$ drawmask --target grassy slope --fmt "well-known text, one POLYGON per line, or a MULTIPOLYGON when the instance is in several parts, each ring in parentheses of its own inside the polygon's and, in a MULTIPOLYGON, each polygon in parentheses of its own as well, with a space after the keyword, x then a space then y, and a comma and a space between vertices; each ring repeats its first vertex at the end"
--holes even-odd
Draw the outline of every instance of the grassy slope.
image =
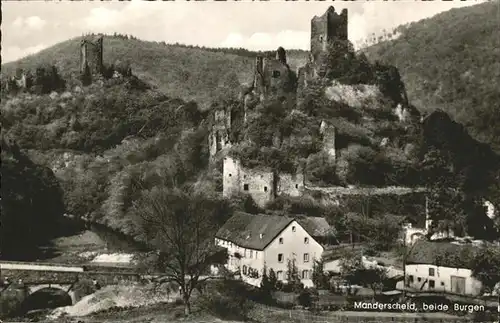
MULTIPOLYGON (((120 61, 130 61, 133 73, 147 82, 155 85, 169 96, 177 97, 187 100, 195 100, 203 106, 212 99, 212 94, 224 77, 230 73, 235 73, 241 82, 247 82, 251 81, 254 63, 253 56, 257 53, 227 49, 214 50, 180 45, 169 45, 158 42, 151 42, 121 37, 106 36, 104 40, 104 64, 110 64, 120 61)), ((79 63, 79 49, 80 37, 65 41, 15 62, 2 65, 3 75, 13 74, 16 68, 34 69, 38 65, 44 63, 56 64, 63 75, 78 73, 79 63)), ((304 64, 307 56, 305 51, 290 51, 288 55, 291 67, 295 68, 304 64)))
POLYGON ((500 112, 500 62, 499 13, 500 7, 498 1, 452 10, 398 29, 402 34, 398 39, 379 43, 364 50, 371 60, 380 60, 397 66, 402 74, 411 101, 422 111, 431 111, 437 108, 443 109, 457 121, 465 125, 477 139, 491 144, 496 150, 500 152, 500 128, 498 124, 500 112))

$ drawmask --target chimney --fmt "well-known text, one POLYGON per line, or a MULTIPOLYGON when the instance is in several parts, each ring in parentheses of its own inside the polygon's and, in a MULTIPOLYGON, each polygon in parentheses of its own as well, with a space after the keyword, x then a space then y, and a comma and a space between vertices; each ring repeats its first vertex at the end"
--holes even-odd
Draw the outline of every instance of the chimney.
POLYGON ((263 234, 261 232, 259 236, 260 238, 261 240, 263 238, 263 234))

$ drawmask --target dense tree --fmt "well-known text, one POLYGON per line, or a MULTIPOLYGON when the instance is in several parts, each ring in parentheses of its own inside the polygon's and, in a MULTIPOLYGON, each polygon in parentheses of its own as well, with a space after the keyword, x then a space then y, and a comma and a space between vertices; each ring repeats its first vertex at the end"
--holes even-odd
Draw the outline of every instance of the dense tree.
POLYGON ((471 263, 473 267, 473 276, 482 282, 484 291, 488 293, 492 293, 496 284, 500 283, 500 249, 493 247, 485 247, 479 252, 477 252, 471 263))
POLYGON ((312 277, 313 283, 316 289, 329 289, 329 278, 326 274, 324 270, 324 262, 321 260, 314 260, 313 271, 312 277))
POLYGON ((296 264, 296 259, 288 259, 287 264, 287 269, 286 273, 287 281, 285 286, 284 287, 287 291, 291 291, 296 293, 301 291, 304 287, 301 281, 300 273, 296 264))
POLYGON ((268 269, 265 265, 264 267, 261 280, 260 289, 262 297, 263 302, 271 302, 273 299, 273 295, 271 294, 277 290, 277 278, 275 273, 273 269, 268 270, 268 269))
POLYGON ((18 259, 29 258, 39 245, 46 242, 53 237, 60 233, 62 216, 64 212, 63 192, 51 169, 33 163, 20 149, 15 143, 8 143, 2 137, 2 167, 1 171, 2 189, 1 205, 2 221, 0 228, 0 256, 4 259, 18 259))
POLYGON ((371 268, 366 268, 359 270, 356 275, 358 282, 358 284, 369 287, 373 291, 374 297, 378 293, 382 291, 384 282, 387 278, 387 269, 380 267, 369 267, 371 268))
POLYGON ((213 243, 213 236, 221 223, 216 220, 216 209, 211 201, 200 195, 193 195, 177 189, 171 189, 156 187, 147 192, 135 203, 135 211, 138 217, 139 224, 147 240, 153 248, 159 250, 156 264, 166 275, 165 279, 175 281, 180 287, 185 307, 185 313, 190 315, 191 307, 191 296, 193 291, 209 272, 210 266, 215 263, 224 263, 226 256, 213 243))

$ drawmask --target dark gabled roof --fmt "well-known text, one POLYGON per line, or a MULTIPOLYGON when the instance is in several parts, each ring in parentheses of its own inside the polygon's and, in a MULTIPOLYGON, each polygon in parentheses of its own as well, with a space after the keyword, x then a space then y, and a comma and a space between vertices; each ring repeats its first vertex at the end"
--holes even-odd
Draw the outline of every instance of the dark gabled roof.
POLYGON ((264 250, 266 246, 270 244, 278 234, 282 232, 294 219, 282 216, 268 215, 257 215, 240 212, 236 212, 218 231, 215 237, 233 242, 235 244, 241 247, 259 250, 264 250))
POLYGON ((325 218, 321 217, 296 216, 295 216, 294 215, 294 219, 313 237, 326 237, 330 235, 334 235, 335 231, 328 223, 325 218))
POLYGON ((430 264, 440 266, 455 268, 465 268, 470 269, 475 254, 480 251, 479 247, 469 244, 464 245, 447 242, 434 242, 422 240, 418 240, 410 251, 407 260, 407 264, 430 264))

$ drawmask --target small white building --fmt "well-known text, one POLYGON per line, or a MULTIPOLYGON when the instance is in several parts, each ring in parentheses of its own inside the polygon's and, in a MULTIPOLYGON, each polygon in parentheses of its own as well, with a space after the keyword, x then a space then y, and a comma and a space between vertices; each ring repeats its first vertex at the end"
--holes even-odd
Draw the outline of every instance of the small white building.
POLYGON ((269 272, 272 268, 280 281, 286 282, 288 260, 294 261, 303 284, 307 287, 313 286, 312 276, 314 261, 321 258, 324 248, 314 237, 331 234, 330 228, 327 222, 322 218, 290 217, 270 215, 256 215, 238 212, 226 222, 222 228, 216 233, 215 243, 227 249, 229 255, 228 262, 226 266, 230 271, 240 273, 243 281, 254 286, 259 286, 265 266, 269 272))
POLYGON ((480 249, 470 244, 460 244, 445 242, 434 242, 421 240, 417 242, 413 247, 408 255, 406 267, 406 287, 412 289, 419 291, 434 291, 465 295, 476 296, 481 294, 482 283, 472 276, 472 271, 470 268, 472 255, 480 249))

